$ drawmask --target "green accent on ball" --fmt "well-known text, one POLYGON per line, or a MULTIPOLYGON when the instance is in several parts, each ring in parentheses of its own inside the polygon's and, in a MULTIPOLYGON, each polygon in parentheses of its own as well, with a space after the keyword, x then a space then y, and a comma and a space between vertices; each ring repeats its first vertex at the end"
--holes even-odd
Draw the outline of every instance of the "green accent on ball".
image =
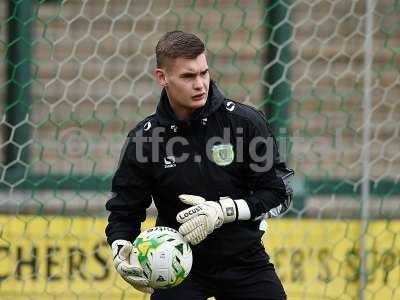
POLYGON ((187 274, 186 273, 184 269, 180 263, 180 262, 177 261, 177 259, 174 259, 172 266, 175 272, 175 279, 174 283, 171 284, 171 286, 175 286, 180 284, 186 277, 187 274))
POLYGON ((180 244, 174 247, 177 249, 182 255, 183 253, 183 244, 180 244))
POLYGON ((168 235, 162 235, 155 238, 148 239, 140 238, 140 237, 135 240, 134 245, 138 250, 138 258, 139 262, 143 265, 144 264, 148 261, 148 254, 151 252, 156 250, 168 237, 168 235))

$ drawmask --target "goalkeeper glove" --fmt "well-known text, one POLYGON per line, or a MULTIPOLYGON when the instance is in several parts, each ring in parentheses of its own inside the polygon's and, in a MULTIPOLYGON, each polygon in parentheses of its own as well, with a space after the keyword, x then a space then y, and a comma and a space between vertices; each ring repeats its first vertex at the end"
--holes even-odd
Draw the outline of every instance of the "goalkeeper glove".
POLYGON ((114 266, 123 279, 130 284, 136 289, 144 293, 151 293, 155 290, 148 286, 149 282, 147 278, 144 275, 143 270, 137 258, 136 249, 131 242, 124 240, 115 240, 112 244, 112 250, 114 266))
POLYGON ((178 196, 183 203, 193 206, 182 211, 177 214, 177 221, 182 224, 179 228, 179 232, 184 236, 187 241, 194 245, 199 243, 206 238, 208 234, 212 233, 215 229, 220 227, 225 223, 233 222, 237 219, 241 219, 245 220, 250 218, 250 211, 245 201, 241 199, 237 200, 233 200, 227 197, 221 197, 219 201, 206 201, 203 197, 183 194, 178 196))

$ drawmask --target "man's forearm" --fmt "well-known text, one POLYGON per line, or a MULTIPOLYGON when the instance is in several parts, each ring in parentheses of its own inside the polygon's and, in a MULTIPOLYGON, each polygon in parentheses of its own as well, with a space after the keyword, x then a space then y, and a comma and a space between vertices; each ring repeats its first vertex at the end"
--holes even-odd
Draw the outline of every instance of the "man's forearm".
POLYGON ((125 216, 127 215, 122 216, 112 212, 109 217, 109 221, 105 231, 107 237, 107 241, 110 245, 116 240, 120 239, 130 241, 132 242, 140 233, 141 222, 137 220, 131 216, 125 216))

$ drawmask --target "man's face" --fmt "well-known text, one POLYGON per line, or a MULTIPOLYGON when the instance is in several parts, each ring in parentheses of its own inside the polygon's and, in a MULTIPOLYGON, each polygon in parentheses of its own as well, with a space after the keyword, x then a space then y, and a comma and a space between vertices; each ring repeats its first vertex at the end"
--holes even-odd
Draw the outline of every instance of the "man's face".
POLYGON ((171 105, 178 117, 186 118, 195 110, 205 105, 207 100, 210 81, 208 66, 205 54, 203 53, 193 59, 179 58, 169 60, 167 68, 156 69, 156 77, 160 84, 165 87, 170 101, 171 105))

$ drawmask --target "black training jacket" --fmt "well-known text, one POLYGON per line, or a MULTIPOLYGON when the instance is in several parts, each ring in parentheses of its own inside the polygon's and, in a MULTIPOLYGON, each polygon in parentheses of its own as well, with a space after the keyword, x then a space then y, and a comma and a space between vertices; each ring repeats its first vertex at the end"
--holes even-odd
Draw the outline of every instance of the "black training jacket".
POLYGON ((293 193, 287 180, 293 173, 280 159, 276 143, 262 113, 249 106, 225 98, 213 81, 211 81, 206 105, 194 113, 189 120, 179 121, 171 109, 165 89, 162 93, 156 112, 141 122, 130 132, 123 148, 118 166, 112 181, 111 197, 106 204, 106 208, 110 213, 106 233, 109 245, 118 238, 133 241, 140 232, 140 224, 145 220, 146 210, 153 199, 158 211, 157 224, 177 229, 179 225, 176 220, 177 213, 188 207, 177 198, 181 194, 194 194, 215 201, 224 196, 246 200, 251 212, 251 220, 228 223, 217 229, 198 245, 192 247, 196 262, 207 260, 212 256, 214 260, 247 255, 250 260, 253 250, 262 248, 260 243, 262 232, 258 229, 263 216, 271 209, 282 206, 286 209, 290 204, 293 193))

